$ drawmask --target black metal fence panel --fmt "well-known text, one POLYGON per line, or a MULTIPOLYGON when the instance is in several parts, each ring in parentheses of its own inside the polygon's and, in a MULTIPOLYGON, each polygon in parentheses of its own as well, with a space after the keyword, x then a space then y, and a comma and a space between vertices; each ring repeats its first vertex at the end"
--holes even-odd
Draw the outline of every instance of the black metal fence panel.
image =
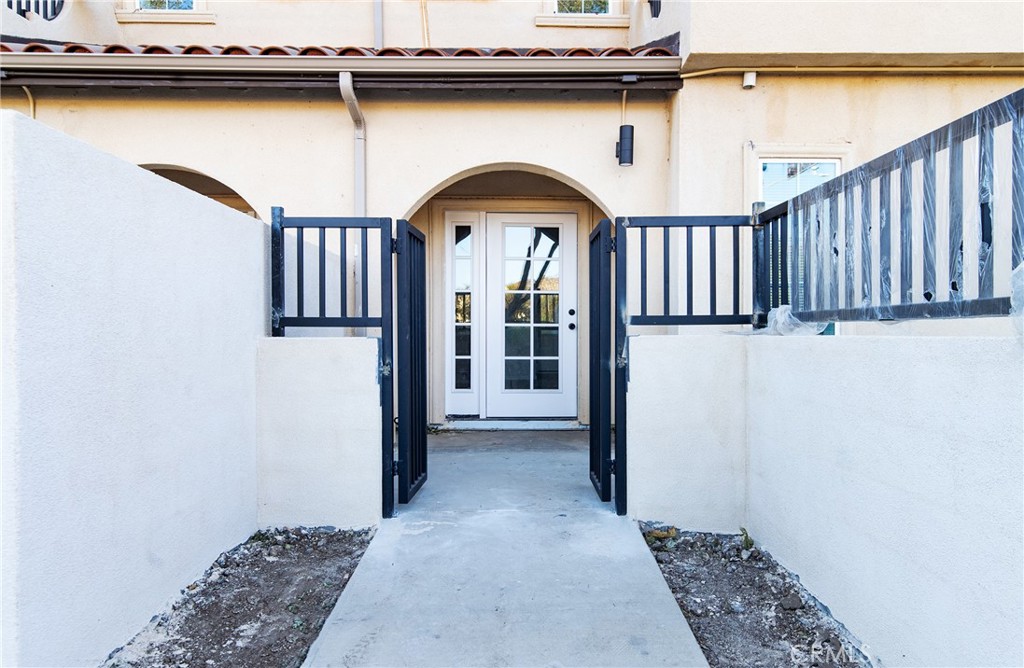
POLYGON ((1020 90, 758 215, 757 225, 767 230, 758 237, 756 252, 768 256, 764 272, 755 272, 755 282, 766 280, 767 308, 790 304, 796 318, 809 321, 880 320, 1006 315, 1010 308, 1010 275, 1024 260, 1024 92, 1020 90))
POLYGON ((611 287, 612 228, 610 220, 605 219, 600 222, 590 235, 589 259, 590 279, 589 303, 590 329, 589 335, 590 355, 590 383, 589 394, 590 426, 590 478, 602 502, 610 501, 612 497, 611 483, 612 367, 612 350, 611 327, 612 314, 611 287))
POLYGON ((427 380, 426 317, 426 247, 424 234, 405 220, 398 220, 397 226, 396 250, 398 267, 398 362, 397 375, 398 389, 398 481, 399 503, 408 504, 427 480, 427 380))

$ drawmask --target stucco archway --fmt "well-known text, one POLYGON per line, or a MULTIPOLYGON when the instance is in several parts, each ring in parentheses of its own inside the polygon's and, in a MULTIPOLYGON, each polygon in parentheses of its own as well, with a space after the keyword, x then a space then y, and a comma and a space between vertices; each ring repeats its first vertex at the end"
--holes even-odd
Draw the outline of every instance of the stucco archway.
MULTIPOLYGON (((459 226, 469 224, 480 235, 494 237, 490 222, 499 212, 535 218, 539 215, 571 215, 574 263, 572 295, 561 296, 563 306, 571 304, 576 327, 564 333, 574 335, 576 352, 569 357, 573 361, 560 377, 575 384, 575 410, 563 414, 569 422, 589 423, 589 406, 585 399, 589 385, 587 333, 589 329, 589 315, 585 306, 589 298, 589 264, 586 260, 589 233, 600 219, 608 217, 607 208, 590 189, 565 175, 538 165, 518 163, 492 163, 460 171, 445 179, 427 192, 406 212, 409 220, 426 234, 428 247, 428 340, 430 367, 430 422, 462 422, 473 418, 494 419, 481 401, 481 410, 451 410, 456 356, 454 351, 455 327, 452 313, 454 272, 453 238, 456 218, 459 226)), ((502 345, 494 338, 494 331, 484 323, 484 351, 490 351, 502 345)), ((486 269, 478 269, 478 281, 492 280, 486 269)), ((484 309, 479 302, 483 295, 475 295, 477 318, 484 309)), ((471 363, 475 369, 489 360, 477 358, 471 363)), ((555 420, 563 425, 567 420, 555 420)), ((480 289, 491 290, 484 284, 480 289)))

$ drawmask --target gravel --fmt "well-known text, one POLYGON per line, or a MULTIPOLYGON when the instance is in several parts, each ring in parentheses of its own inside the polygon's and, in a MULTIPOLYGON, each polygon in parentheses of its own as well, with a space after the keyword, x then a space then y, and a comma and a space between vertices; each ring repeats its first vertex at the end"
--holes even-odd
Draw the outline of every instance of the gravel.
POLYGON ((679 606, 686 618, 711 667, 762 666, 868 667, 873 665, 850 633, 832 617, 829 611, 802 586, 796 576, 781 566, 765 551, 756 547, 745 531, 735 535, 679 531, 676 527, 641 521, 640 528, 679 606))
POLYGON ((373 536, 373 530, 337 531, 333 527, 278 529, 257 532, 248 541, 220 555, 200 579, 186 587, 168 610, 155 616, 145 628, 126 645, 112 652, 104 664, 105 668, 139 668, 153 666, 173 666, 181 668, 206 668, 210 666, 249 666, 295 668, 300 666, 373 536))

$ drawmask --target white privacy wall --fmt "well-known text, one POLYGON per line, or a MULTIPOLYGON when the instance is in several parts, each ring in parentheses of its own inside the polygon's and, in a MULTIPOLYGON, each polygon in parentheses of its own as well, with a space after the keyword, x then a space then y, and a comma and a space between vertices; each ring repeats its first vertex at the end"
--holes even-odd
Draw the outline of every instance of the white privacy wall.
POLYGON ((2 570, 3 666, 94 666, 136 632, 223 550, 245 539, 257 527, 256 422, 256 348, 265 326, 264 224, 7 110, 2 113, 2 386, 2 570))
POLYGON ((1023 665, 1024 658, 1024 583, 1022 579, 1024 484, 1024 364, 1021 338, 851 337, 755 338, 749 340, 748 363, 749 530, 788 567, 888 665, 934 666, 1023 665))
POLYGON ((887 666, 1024 665, 1024 552, 1024 363, 1021 337, 783 337, 718 335, 704 336, 631 337, 628 412, 630 516, 663 521, 688 529, 736 532, 741 525, 800 579, 887 666))
POLYGON ((655 519, 693 530, 736 533, 743 521, 746 455, 745 442, 746 337, 725 335, 661 336, 635 336, 629 338, 630 382, 627 400, 629 515, 643 519, 655 519))
POLYGON ((266 526, 290 525, 360 527, 380 523, 382 492, 380 387, 378 383, 378 338, 270 338, 260 342, 258 371, 259 383, 258 437, 259 447, 259 524, 266 526))

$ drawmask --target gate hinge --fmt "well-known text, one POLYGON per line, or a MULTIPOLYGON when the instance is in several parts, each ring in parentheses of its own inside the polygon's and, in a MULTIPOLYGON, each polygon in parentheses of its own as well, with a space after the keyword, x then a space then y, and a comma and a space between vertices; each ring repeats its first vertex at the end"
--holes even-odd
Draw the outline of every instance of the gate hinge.
POLYGON ((610 253, 617 252, 617 238, 613 237, 608 239, 608 248, 606 252, 610 253))
POLYGON ((398 461, 393 461, 392 464, 392 475, 394 476, 398 476, 399 474, 399 465, 398 461))
POLYGON ((391 238, 391 252, 394 254, 398 254, 400 253, 399 249, 398 238, 391 238))
POLYGON ((617 474, 616 473, 616 460, 612 459, 614 460, 608 460, 608 464, 609 472, 613 475, 617 474))
POLYGON ((391 376, 392 370, 392 366, 391 362, 385 362, 380 365, 379 371, 382 377, 387 377, 391 376))

